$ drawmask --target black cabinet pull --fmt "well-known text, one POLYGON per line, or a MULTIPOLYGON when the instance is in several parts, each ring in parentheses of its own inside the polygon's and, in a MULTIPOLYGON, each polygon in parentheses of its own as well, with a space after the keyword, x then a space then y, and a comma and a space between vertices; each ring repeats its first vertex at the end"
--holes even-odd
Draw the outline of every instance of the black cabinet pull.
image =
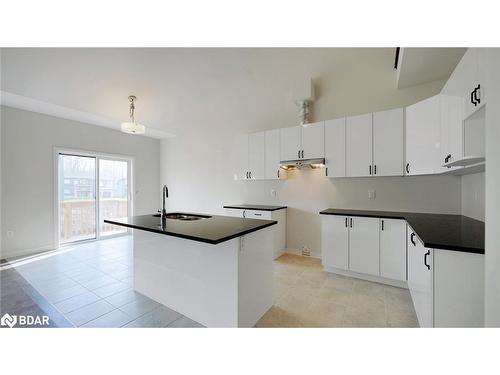
POLYGON ((301 154, 302 158, 304 158, 304 153, 303 149, 301 154))
POLYGON ((345 226, 347 229, 348 225, 348 219, 346 216, 345 221, 345 226))
POLYGON ((448 163, 452 156, 453 155, 449 154, 445 157, 445 163, 448 163))
POLYGON ((248 170, 246 173, 246 177, 248 180, 248 170))
POLYGON ((255 216, 262 216, 262 214, 260 213, 254 213, 255 216))
POLYGON ((352 228, 352 222, 353 224, 352 218, 350 218, 350 228, 352 228))
POLYGON ((252 178, 251 175, 251 170, 249 173, 249 178, 251 179, 252 178))
POLYGON ((475 107, 477 104, 474 100, 474 95, 475 91, 476 90, 472 91, 470 95, 471 103, 474 104, 475 107))
POLYGON ((374 175, 378 174, 377 173, 377 167, 378 166, 374 165, 374 175))
POLYGON ((406 166, 406 172, 409 173, 410 173, 409 168, 409 163, 407 163, 406 166))
POLYGON ((277 173, 278 180, 280 177, 280 171, 278 168, 277 173))
POLYGON ((477 96, 479 95, 477 95, 480 89, 480 85, 478 83, 478 85, 475 89, 473 93, 474 93, 475 105, 476 106, 481 102, 480 97, 477 96))
POLYGON ((243 214, 243 218, 246 218, 246 212, 244 209, 243 214))
POLYGON ((300 150, 298 150, 298 159, 300 159, 300 150))
POLYGON ((326 167, 326 173, 325 173, 327 177, 328 175, 328 167, 326 167))
POLYGON ((384 220, 381 220, 381 230, 384 231, 384 220))
POLYGON ((410 240, 413 245, 416 246, 416 242, 414 240, 415 233, 411 233, 410 240))
POLYGON ((424 265, 428 268, 426 269, 430 270, 430 266, 427 262, 427 258, 430 254, 430 250, 429 250, 425 253, 424 258, 424 265))
POLYGON ((372 175, 372 167, 370 164, 369 169, 369 174, 372 175))

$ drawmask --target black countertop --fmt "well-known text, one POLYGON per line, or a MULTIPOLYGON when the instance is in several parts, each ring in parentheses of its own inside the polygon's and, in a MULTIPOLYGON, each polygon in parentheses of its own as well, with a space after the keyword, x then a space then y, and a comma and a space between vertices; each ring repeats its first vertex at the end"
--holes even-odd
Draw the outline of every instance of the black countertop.
POLYGON ((213 244, 218 244, 225 241, 277 224, 277 221, 270 220, 250 219, 212 215, 207 218, 191 221, 186 221, 175 219, 166 219, 166 224, 164 228, 161 227, 161 219, 152 215, 142 215, 138 216, 104 220, 104 222, 127 227, 196 241, 213 244))
POLYGON ((286 206, 280 206, 262 205, 246 204, 243 204, 239 205, 226 205, 222 208, 239 209, 255 210, 268 211, 274 211, 278 210, 285 209, 288 207, 286 206))
POLYGON ((326 209, 319 214, 328 215, 355 216, 384 218, 393 219, 405 219, 423 243, 425 247, 439 249, 451 250, 481 254, 484 254, 484 243, 485 231, 484 222, 460 215, 436 214, 405 212, 341 209, 326 209))

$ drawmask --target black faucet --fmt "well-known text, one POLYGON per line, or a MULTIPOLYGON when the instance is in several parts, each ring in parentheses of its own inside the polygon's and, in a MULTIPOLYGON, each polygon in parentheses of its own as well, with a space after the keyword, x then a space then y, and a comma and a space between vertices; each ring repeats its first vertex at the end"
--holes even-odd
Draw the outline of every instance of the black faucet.
POLYGON ((162 195, 162 206, 161 217, 163 220, 166 216, 165 201, 166 198, 168 198, 168 189, 167 185, 165 185, 163 186, 162 195))

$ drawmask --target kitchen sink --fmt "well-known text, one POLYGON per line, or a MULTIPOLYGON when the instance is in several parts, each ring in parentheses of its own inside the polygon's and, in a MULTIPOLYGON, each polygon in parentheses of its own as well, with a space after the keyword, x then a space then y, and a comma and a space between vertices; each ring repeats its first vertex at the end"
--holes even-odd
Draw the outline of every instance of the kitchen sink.
MULTIPOLYGON (((210 218, 212 216, 202 215, 184 213, 180 213, 176 212, 177 213, 168 213, 164 216, 168 219, 171 219, 187 221, 191 221, 198 220, 206 218, 210 218)), ((155 214, 154 217, 161 217, 161 215, 159 214, 155 214)))

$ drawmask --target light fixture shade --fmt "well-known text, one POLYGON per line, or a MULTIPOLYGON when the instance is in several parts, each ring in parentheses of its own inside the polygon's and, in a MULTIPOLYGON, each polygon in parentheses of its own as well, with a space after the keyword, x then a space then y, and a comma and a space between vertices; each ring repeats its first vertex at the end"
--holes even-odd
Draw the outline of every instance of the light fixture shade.
POLYGON ((145 134, 145 126, 143 125, 131 122, 125 122, 121 124, 121 128, 122 132, 130 134, 145 134))

